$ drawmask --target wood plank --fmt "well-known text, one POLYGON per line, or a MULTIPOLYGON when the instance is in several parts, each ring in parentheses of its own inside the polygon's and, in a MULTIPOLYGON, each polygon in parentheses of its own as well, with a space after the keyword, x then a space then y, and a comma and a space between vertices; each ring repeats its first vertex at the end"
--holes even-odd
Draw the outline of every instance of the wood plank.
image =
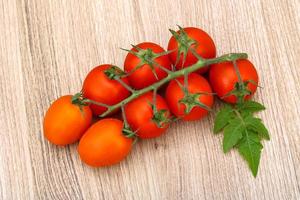
MULTIPOLYGON (((0 199, 300 199, 300 115, 300 91, 300 70, 298 66, 300 55, 300 2, 296 0, 244 1, 233 0, 213 1, 147 0, 110 1, 24 0, 7 1, 0 0, 0 91, 2 95, 0 99, 1 134, 0 147, 0 199), (266 105, 267 110, 259 114, 269 129, 271 136, 271 142, 265 142, 258 177, 254 179, 245 163, 235 151, 224 155, 221 148, 222 136, 214 136, 211 131, 215 112, 211 113, 206 119, 198 122, 177 122, 161 138, 139 142, 125 161, 116 166, 100 169, 94 169, 82 164, 76 151, 76 144, 66 148, 60 148, 50 144, 43 138, 42 125, 43 116, 51 101, 64 94, 73 94, 81 89, 82 80, 93 66, 106 63, 115 64, 122 67, 126 54, 119 47, 129 48, 131 44, 136 44, 143 41, 151 41, 166 47, 169 37, 168 28, 176 28, 176 24, 184 26, 195 26, 207 31, 213 38, 217 45, 218 55, 231 52, 246 52, 259 71, 262 88, 258 90, 254 98, 266 105)), ((220 102, 214 107, 219 108, 220 102)))

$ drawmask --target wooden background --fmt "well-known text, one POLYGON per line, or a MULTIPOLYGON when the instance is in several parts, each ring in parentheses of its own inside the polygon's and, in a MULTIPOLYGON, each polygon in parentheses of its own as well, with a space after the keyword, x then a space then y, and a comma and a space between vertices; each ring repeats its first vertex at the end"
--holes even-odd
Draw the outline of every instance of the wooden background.
POLYGON ((0 92, 1 96, 0 101, 1 136, 0 141, 0 199, 142 199, 172 199, 300 199, 300 116, 300 75, 300 47, 300 5, 299 0, 248 0, 219 1, 211 0, 193 1, 171 0, 113 0, 109 1, 93 0, 0 0, 0 75, 1 79, 0 92), (258 70, 263 88, 258 90, 254 98, 266 105, 267 110, 260 114, 270 131, 271 141, 265 142, 258 177, 254 179, 245 163, 235 151, 224 155, 221 148, 221 136, 214 136, 211 131, 215 112, 202 121, 190 123, 177 122, 163 137, 138 143, 128 158, 119 165, 102 169, 93 169, 85 165, 80 161, 76 151, 76 144, 65 148, 59 148, 48 143, 44 138, 42 132, 42 118, 51 101, 64 94, 73 94, 81 89, 82 80, 92 67, 99 64, 110 63, 122 66, 125 54, 119 47, 129 48, 131 43, 135 44, 144 41, 153 41, 166 47, 170 35, 167 28, 176 28, 176 24, 184 26, 195 26, 206 30, 213 38, 217 46, 218 55, 231 52, 247 52, 258 70))

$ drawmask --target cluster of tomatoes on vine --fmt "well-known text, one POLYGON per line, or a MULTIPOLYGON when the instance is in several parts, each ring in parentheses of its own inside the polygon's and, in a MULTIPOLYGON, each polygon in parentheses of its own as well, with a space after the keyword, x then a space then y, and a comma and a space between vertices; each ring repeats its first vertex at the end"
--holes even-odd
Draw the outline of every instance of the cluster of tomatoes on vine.
MULTIPOLYGON (((187 121, 200 119, 206 116, 213 106, 215 93, 223 101, 234 104, 237 102, 237 97, 234 93, 238 80, 233 62, 221 62, 199 68, 193 72, 188 71, 201 59, 214 59, 216 55, 216 48, 212 39, 207 33, 200 29, 192 27, 180 28, 177 32, 170 30, 172 34, 168 44, 167 51, 159 45, 151 42, 145 42, 135 45, 129 50, 124 62, 124 71, 113 65, 100 65, 91 70, 85 78, 81 92, 75 95, 62 96, 52 103, 44 118, 44 135, 51 143, 62 146, 74 143, 79 141, 78 150, 81 159, 90 166, 98 167, 112 165, 124 159, 129 153, 133 145, 135 138, 147 139, 157 137, 165 133, 171 123, 176 119, 181 119, 187 121), (122 111, 122 121, 116 117, 112 118, 118 111, 122 111), (101 119, 92 124, 93 116, 101 119)), ((249 93, 242 97, 248 99, 256 90, 258 82, 258 77, 255 67, 248 59, 240 59, 235 61, 242 80, 252 80, 245 85, 249 93)))

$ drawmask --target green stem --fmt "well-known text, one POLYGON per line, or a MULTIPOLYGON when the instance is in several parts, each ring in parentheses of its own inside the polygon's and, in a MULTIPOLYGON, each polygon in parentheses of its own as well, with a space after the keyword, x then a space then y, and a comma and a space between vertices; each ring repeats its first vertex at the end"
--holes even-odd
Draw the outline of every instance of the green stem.
POLYGON ((237 65, 236 60, 233 60, 234 69, 235 69, 238 79, 239 84, 243 85, 243 83, 241 75, 237 65))
POLYGON ((116 77, 116 79, 114 80, 116 80, 125 88, 129 91, 133 93, 135 90, 133 89, 128 85, 121 79, 119 78, 121 77, 116 77))
MULTIPOLYGON (((233 65, 238 78, 238 86, 239 90, 244 90, 245 88, 244 89, 244 84, 242 79, 241 74, 237 65, 237 64, 236 60, 233 60, 233 65)), ((239 95, 237 96, 238 100, 239 105, 240 104, 244 102, 244 95, 239 95)))
POLYGON ((125 113, 124 105, 122 105, 121 108, 123 121, 124 123, 124 127, 126 128, 130 127, 129 126, 125 113))
POLYGON ((99 102, 86 98, 84 98, 83 102, 85 103, 89 103, 104 107, 109 108, 110 106, 110 105, 99 102))
POLYGON ((196 63, 195 64, 177 71, 171 72, 168 75, 168 76, 153 84, 145 88, 139 90, 135 90, 129 97, 118 103, 114 105, 109 106, 107 110, 102 114, 101 113, 100 117, 105 117, 111 113, 114 110, 121 107, 122 106, 144 94, 152 90, 154 90, 158 88, 171 80, 172 80, 178 77, 182 76, 187 73, 188 74, 192 72, 194 72, 203 67, 206 66, 217 63, 229 61, 229 62, 240 59, 246 59, 248 54, 244 53, 230 53, 232 54, 227 54, 220 57, 209 59, 200 60, 196 63))
POLYGON ((188 73, 184 73, 184 88, 183 86, 184 90, 184 93, 187 94, 188 94, 188 76, 189 74, 188 73))
POLYGON ((156 107, 157 102, 156 97, 157 99, 157 89, 156 87, 153 91, 153 103, 152 101, 153 109, 153 114, 157 113, 157 105, 156 107))

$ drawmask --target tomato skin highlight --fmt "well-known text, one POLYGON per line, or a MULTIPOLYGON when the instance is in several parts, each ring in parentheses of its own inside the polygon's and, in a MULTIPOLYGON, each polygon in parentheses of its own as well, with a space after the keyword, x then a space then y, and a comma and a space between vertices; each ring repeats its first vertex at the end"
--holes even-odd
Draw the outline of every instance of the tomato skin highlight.
MULTIPOLYGON (((188 37, 194 40, 199 44, 197 45, 193 44, 192 47, 194 47, 197 53, 202 57, 206 59, 213 58, 217 57, 216 56, 216 47, 213 40, 212 39, 206 32, 200 29, 192 27, 187 27, 182 29, 187 33, 188 37)), ((176 37, 172 36, 169 41, 168 46, 168 51, 172 50, 176 50, 168 55, 171 61, 174 65, 176 64, 177 69, 181 69, 192 65, 196 63, 198 60, 192 53, 189 49, 188 51, 185 62, 183 64, 183 57, 182 53, 179 60, 177 64, 176 63, 178 50, 178 43, 175 38, 176 37)), ((197 72, 201 74, 202 74, 208 71, 208 67, 200 68, 197 72)), ((180 30, 176 32, 180 34, 180 30)))
MULTIPOLYGON (((178 82, 183 86, 184 84, 184 77, 180 77, 176 79, 178 80, 172 80, 169 84, 166 91, 166 100, 172 113, 176 116, 181 118, 186 121, 190 121, 197 120, 202 118, 208 114, 207 110, 198 106, 193 108, 189 114, 185 114, 185 110, 186 106, 182 103, 178 102, 184 97, 184 93, 178 82)), ((195 73, 191 73, 188 77, 188 91, 193 94, 201 92, 211 93, 212 91, 210 86, 207 80, 203 77, 202 76, 195 73)), ((213 95, 211 94, 204 95, 204 94, 199 97, 199 101, 207 106, 211 108, 213 104, 214 100, 213 95)))
POLYGON ((81 139, 78 148, 78 152, 82 161, 89 165, 93 167, 101 167, 113 165, 118 163, 122 160, 128 155, 132 148, 132 139, 125 137, 122 132, 123 126, 123 122, 117 119, 110 118, 106 118, 99 121, 92 125, 86 132, 81 139))
MULTIPOLYGON (((131 86, 136 89, 141 89, 146 87, 166 77, 167 73, 163 70, 158 67, 154 67, 156 73, 158 77, 158 79, 157 80, 155 76, 151 70, 151 68, 148 64, 144 64, 141 68, 138 69, 130 75, 128 77, 131 86)), ((124 66, 124 70, 128 73, 138 66, 140 64, 141 60, 140 58, 136 56, 131 53, 128 53, 125 59, 124 66)), ((157 44, 149 42, 144 42, 137 45, 136 46, 142 49, 147 50, 145 49, 150 49, 155 53, 161 53, 166 51, 163 48, 157 44)), ((167 69, 171 70, 172 69, 170 59, 169 61, 168 55, 164 55, 157 58, 155 58, 155 62, 167 69)), ((130 50, 137 52, 137 51, 134 47, 130 50)))
MULTIPOLYGON (((165 126, 160 128, 157 125, 154 121, 152 121, 153 114, 153 110, 150 104, 151 103, 153 102, 153 92, 149 92, 128 103, 125 107, 125 113, 128 123, 133 130, 133 131, 137 131, 137 134, 140 138, 145 139, 158 137, 164 133, 165 133, 169 126, 169 123, 165 124, 165 126)), ((170 115, 170 112, 167 104, 163 98, 159 95, 157 93, 156 100, 157 111, 164 110, 168 111, 168 114, 166 114, 169 119, 170 115)))
MULTIPOLYGON (((105 64, 98 66, 91 70, 85 79, 83 85, 82 91, 84 97, 89 99, 109 105, 113 105, 123 100, 129 96, 131 93, 116 80, 112 80, 107 77, 104 72, 113 66, 105 64)), ((94 115, 99 116, 107 110, 105 107, 93 104, 90 105, 90 106, 94 115)), ((129 80, 125 77, 126 78, 122 78, 123 82, 129 85, 129 80)))
POLYGON ((72 95, 67 95, 59 98, 51 104, 45 115, 44 119, 43 128, 45 137, 53 144, 62 146, 74 143, 80 139, 86 129, 91 125, 92 119, 92 113, 89 106, 83 106, 81 113, 79 106, 71 103, 72 95))
MULTIPOLYGON (((233 104, 237 102, 237 97, 233 95, 223 98, 224 96, 234 89, 235 84, 238 82, 238 78, 232 62, 222 62, 224 63, 220 63, 211 65, 209 74, 209 78, 212 88, 223 101, 233 104)), ((253 94, 245 96, 245 100, 249 99, 256 91, 258 82, 259 80, 257 72, 253 64, 247 59, 239 59, 241 60, 237 60, 237 65, 241 75, 243 81, 251 80, 257 83, 256 85, 252 83, 249 83, 247 87, 251 92, 253 94)))

